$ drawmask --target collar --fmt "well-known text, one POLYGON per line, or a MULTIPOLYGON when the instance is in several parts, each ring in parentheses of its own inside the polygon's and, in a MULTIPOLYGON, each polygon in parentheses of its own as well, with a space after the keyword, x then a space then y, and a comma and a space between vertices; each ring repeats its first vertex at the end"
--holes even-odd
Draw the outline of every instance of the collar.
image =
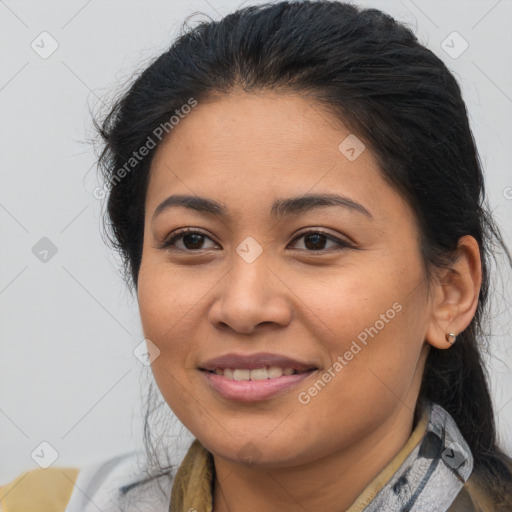
MULTIPOLYGON (((390 512, 398 510, 407 510, 411 512, 424 512, 444 510, 452 503, 473 471, 473 457, 470 449, 450 414, 440 405, 427 401, 423 404, 421 415, 407 442, 383 470, 366 487, 347 512, 390 512)), ((211 512, 213 503, 213 488, 215 472, 213 457, 195 438, 177 471, 172 488, 169 512, 211 512)))

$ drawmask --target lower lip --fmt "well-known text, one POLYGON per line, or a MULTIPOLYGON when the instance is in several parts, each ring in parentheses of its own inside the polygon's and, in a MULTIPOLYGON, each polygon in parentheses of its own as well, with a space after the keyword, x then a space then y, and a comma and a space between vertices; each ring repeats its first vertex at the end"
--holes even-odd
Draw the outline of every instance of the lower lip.
POLYGON ((291 388, 318 371, 319 370, 313 370, 292 375, 285 375, 276 378, 261 380, 254 380, 238 381, 224 378, 223 376, 203 370, 200 370, 207 380, 210 386, 224 397, 233 400, 247 402, 257 401, 266 399, 291 388))

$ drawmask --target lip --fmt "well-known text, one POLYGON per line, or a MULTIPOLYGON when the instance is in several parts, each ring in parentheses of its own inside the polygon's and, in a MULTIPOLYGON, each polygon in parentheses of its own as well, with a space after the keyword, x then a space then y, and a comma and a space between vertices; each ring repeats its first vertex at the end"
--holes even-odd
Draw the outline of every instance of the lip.
POLYGON ((199 369, 204 370, 213 371, 218 368, 223 369, 229 368, 232 369, 256 369, 268 366, 277 366, 283 368, 291 368, 299 372, 303 372, 309 370, 318 369, 317 364, 304 361, 298 361, 287 356, 266 352, 245 355, 234 353, 228 353, 203 362, 199 364, 199 369))
POLYGON ((264 400, 288 390, 318 371, 318 367, 315 363, 297 360, 287 356, 266 352, 261 352, 252 354, 227 353, 200 363, 199 369, 210 386, 223 397, 236 401, 248 402, 264 400), (251 370, 270 366, 277 366, 283 368, 291 368, 300 373, 285 375, 276 378, 260 380, 235 381, 213 373, 215 369, 247 369, 251 370))
POLYGON ((285 375, 275 378, 263 380, 257 380, 235 381, 205 370, 199 370, 210 386, 223 397, 234 401, 245 402, 252 402, 264 400, 274 396, 290 389, 308 377, 317 373, 318 369, 313 369, 292 375, 285 375))

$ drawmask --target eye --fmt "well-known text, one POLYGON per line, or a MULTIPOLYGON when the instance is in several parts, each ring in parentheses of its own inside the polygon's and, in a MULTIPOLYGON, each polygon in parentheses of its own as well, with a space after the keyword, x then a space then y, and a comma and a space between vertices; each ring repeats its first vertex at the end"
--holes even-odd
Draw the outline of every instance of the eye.
POLYGON ((171 237, 165 240, 159 247, 161 249, 166 249, 190 252, 212 248, 203 246, 205 238, 213 242, 214 241, 201 231, 198 231, 191 228, 186 228, 176 233, 171 237), (178 248, 176 242, 181 242, 182 246, 178 248))
MULTIPOLYGON (((175 233, 169 238, 164 241, 158 248, 165 249, 189 252, 193 252, 218 247, 218 246, 212 239, 202 232, 191 228, 186 228, 175 233), (205 247, 203 242, 207 239, 214 243, 214 247, 205 247), (178 246, 181 242, 182 246, 178 246)), ((317 252, 329 250, 329 247, 325 247, 327 243, 331 242, 338 246, 337 250, 342 250, 353 246, 347 242, 336 237, 329 233, 317 230, 302 233, 293 239, 292 244, 304 237, 304 248, 309 252, 317 252)))
POLYGON ((293 241, 294 242, 304 237, 304 245, 308 252, 316 252, 328 250, 325 246, 327 242, 333 242, 339 247, 334 250, 342 250, 353 246, 347 242, 338 238, 331 234, 323 231, 316 230, 314 231, 308 231, 297 236, 293 241))

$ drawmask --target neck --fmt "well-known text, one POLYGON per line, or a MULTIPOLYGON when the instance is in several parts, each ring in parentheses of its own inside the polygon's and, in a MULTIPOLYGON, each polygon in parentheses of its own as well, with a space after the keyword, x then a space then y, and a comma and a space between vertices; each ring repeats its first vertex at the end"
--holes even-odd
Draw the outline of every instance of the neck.
POLYGON ((213 512, 251 512, 255 510, 279 510, 283 512, 295 512, 299 510, 347 510, 375 477, 385 468, 406 443, 417 423, 417 418, 411 410, 402 406, 399 411, 369 434, 350 446, 308 463, 291 467, 267 468, 249 467, 214 455, 215 475, 213 498, 213 512))

